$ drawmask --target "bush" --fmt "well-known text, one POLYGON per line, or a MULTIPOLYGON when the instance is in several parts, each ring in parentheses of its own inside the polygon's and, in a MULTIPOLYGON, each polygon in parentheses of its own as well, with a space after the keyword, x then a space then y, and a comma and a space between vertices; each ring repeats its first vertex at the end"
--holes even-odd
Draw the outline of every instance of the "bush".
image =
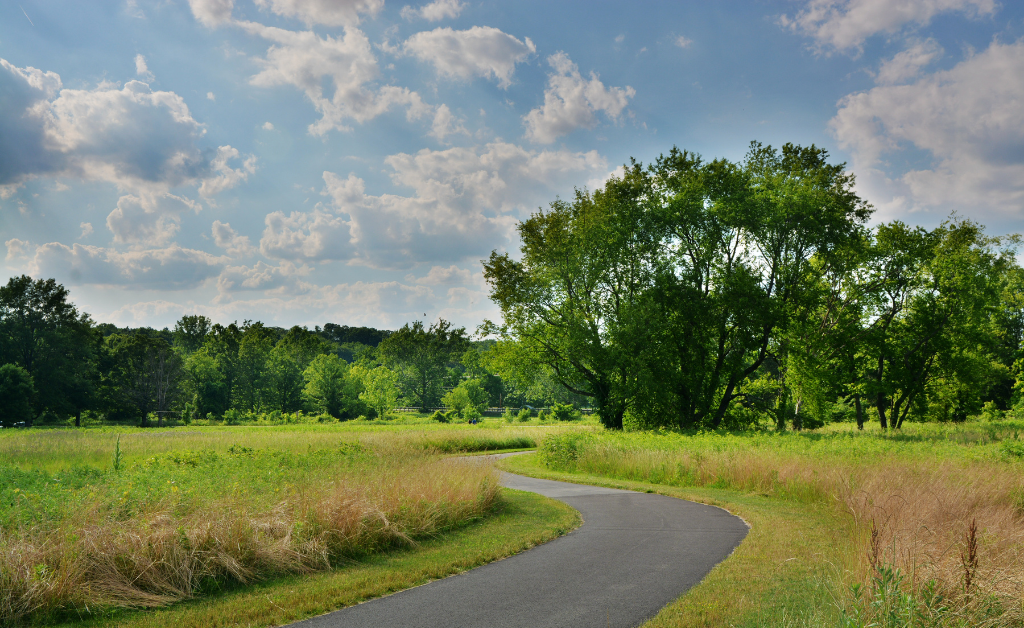
POLYGON ((532 417, 532 412, 529 408, 523 407, 519 412, 516 419, 520 422, 528 422, 532 417))
POLYGON ((436 421, 440 423, 449 423, 449 418, 445 414, 438 410, 431 415, 430 420, 436 421))
POLYGON ((482 416, 480 411, 474 406, 470 405, 463 410, 462 414, 464 419, 468 421, 478 420, 482 416))
POLYGON ((515 419, 515 414, 511 408, 507 408, 504 413, 502 417, 507 423, 513 423, 515 419))
POLYGON ((584 453, 592 446, 593 438, 589 433, 571 432, 547 437, 541 442, 540 453, 545 465, 549 468, 570 471, 575 470, 576 464, 584 453))
POLYGON ((580 420, 582 417, 580 413, 574 408, 572 404, 561 404, 555 401, 552 405, 552 414, 554 419, 558 421, 573 421, 580 420))
POLYGON ((547 420, 549 416, 549 411, 544 409, 542 409, 538 411, 538 420, 542 422, 543 422, 547 420))

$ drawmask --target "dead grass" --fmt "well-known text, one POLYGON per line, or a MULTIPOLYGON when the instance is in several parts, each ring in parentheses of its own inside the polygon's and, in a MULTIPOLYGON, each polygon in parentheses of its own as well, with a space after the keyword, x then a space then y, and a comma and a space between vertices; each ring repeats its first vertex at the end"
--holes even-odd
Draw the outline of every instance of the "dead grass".
MULTIPOLYGON (((777 442, 765 447, 742 446, 734 437, 697 436, 694 441, 676 446, 663 443, 652 448, 649 437, 625 435, 616 437, 584 437, 577 446, 562 444, 563 468, 578 472, 668 485, 732 489, 769 497, 831 505, 835 517, 852 522, 851 559, 838 566, 840 589, 859 583, 864 591, 876 591, 877 564, 898 569, 903 576, 902 590, 919 593, 930 587, 943 596, 948 607, 966 611, 967 615, 997 606, 1004 626, 1021 620, 1021 601, 1024 597, 1024 517, 1022 511, 1024 468, 1019 461, 972 451, 970 457, 903 455, 899 444, 870 446, 863 455, 836 452, 809 452, 777 442), (969 543, 968 527, 976 521, 976 568, 964 567, 969 543), (874 543, 878 556, 870 558, 872 525, 876 531, 874 543)), ((686 440, 687 436, 667 435, 660 438, 686 440)))
POLYGON ((105 607, 154 607, 197 596, 225 582, 250 583, 286 573, 303 573, 329 569, 349 559, 389 547, 405 544, 487 514, 498 500, 498 477, 490 467, 463 465, 427 456, 381 456, 377 464, 343 469, 336 474, 316 476, 310 484, 291 485, 286 495, 268 508, 254 509, 243 493, 222 498, 182 513, 171 499, 157 502, 128 520, 119 520, 101 499, 87 500, 58 524, 0 531, 0 624, 9 625, 26 617, 88 612, 105 607))

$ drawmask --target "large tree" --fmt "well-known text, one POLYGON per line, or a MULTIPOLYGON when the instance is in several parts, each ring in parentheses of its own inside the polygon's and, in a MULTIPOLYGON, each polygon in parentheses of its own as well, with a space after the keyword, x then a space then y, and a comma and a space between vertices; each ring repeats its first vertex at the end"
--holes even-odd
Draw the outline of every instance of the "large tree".
POLYGON ((94 331, 92 322, 87 314, 80 314, 68 298, 68 291, 53 279, 39 280, 24 275, 10 279, 0 290, 0 363, 18 364, 32 377, 37 394, 33 400, 34 415, 47 411, 60 416, 76 416, 94 404, 93 395, 99 376, 96 368, 99 337, 94 331))
POLYGON ((826 150, 787 144, 780 150, 754 143, 742 164, 720 160, 705 162, 694 154, 674 149, 646 170, 636 163, 595 193, 577 192, 573 203, 558 201, 521 224, 521 260, 494 253, 485 265, 485 275, 503 315, 503 325, 484 328, 520 345, 524 359, 546 366, 567 389, 593 397, 605 426, 620 429, 627 410, 641 423, 718 427, 733 404, 743 396, 742 385, 764 365, 797 307, 814 296, 807 285, 812 257, 827 258, 845 246, 871 209, 852 192, 853 180, 841 164, 829 164, 826 150))

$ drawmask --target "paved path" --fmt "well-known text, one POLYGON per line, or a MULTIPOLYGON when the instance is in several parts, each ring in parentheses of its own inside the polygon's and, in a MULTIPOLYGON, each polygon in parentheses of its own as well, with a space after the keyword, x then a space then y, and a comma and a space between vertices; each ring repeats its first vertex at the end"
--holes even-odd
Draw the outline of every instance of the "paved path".
POLYGON ((534 492, 563 501, 581 512, 585 524, 569 534, 515 556, 456 575, 295 624, 296 628, 408 628, 631 627, 641 624, 702 579, 714 565, 726 558, 745 536, 748 529, 743 521, 721 509, 665 496, 544 480, 502 473, 504 486, 534 492))

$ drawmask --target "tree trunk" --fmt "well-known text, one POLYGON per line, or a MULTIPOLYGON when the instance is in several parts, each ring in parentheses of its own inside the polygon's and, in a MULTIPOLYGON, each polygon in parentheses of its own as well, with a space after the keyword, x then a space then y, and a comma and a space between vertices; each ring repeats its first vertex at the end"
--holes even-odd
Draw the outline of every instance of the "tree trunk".
POLYGON ((81 410, 76 411, 75 420, 75 427, 81 427, 81 410))
POLYGON ((854 397, 856 412, 856 416, 857 426, 859 430, 864 430, 864 422, 863 411, 862 407, 861 398, 859 394, 853 396, 854 397))
POLYGON ((876 407, 881 429, 886 430, 888 428, 885 405, 886 405, 886 398, 885 394, 880 392, 877 396, 876 403, 876 407))

